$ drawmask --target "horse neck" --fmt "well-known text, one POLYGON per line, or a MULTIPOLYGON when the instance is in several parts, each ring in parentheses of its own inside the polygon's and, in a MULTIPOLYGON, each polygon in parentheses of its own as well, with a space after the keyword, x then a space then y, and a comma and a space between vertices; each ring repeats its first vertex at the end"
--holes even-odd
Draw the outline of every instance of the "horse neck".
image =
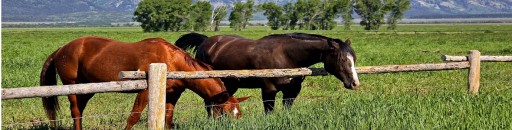
POLYGON ((323 54, 328 47, 327 43, 323 41, 312 41, 306 40, 308 41, 300 40, 296 40, 299 42, 294 42, 287 44, 286 45, 285 53, 287 53, 288 57, 297 65, 294 67, 308 67, 317 63, 322 62, 322 57, 325 55, 323 54))
POLYGON ((216 104, 220 104, 226 101, 229 97, 225 88, 219 78, 209 78, 207 79, 185 79, 181 80, 183 81, 185 85, 184 87, 189 89, 200 96, 202 98, 207 101, 209 101, 216 104), (225 93, 226 95, 223 94, 225 93))
MULTIPOLYGON (((209 78, 205 79, 184 79, 180 81, 182 81, 184 85, 183 87, 190 89, 201 97, 206 100, 210 99, 211 100, 215 100, 215 98, 225 98, 223 97, 218 97, 218 95, 227 92, 220 79, 216 78, 209 78)), ((173 56, 176 58, 181 58, 177 60, 173 60, 175 61, 174 65, 175 65, 177 71, 207 71, 212 70, 211 68, 203 64, 202 64, 195 60, 187 54, 188 55, 182 56, 173 56)))

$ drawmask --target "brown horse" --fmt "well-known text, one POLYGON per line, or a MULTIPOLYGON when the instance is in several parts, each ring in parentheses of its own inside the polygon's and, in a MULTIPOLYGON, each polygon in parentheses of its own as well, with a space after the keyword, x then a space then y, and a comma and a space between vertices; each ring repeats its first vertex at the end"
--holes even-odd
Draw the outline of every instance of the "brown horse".
MULTIPOLYGON (((100 37, 82 37, 68 43, 51 54, 46 60, 41 73, 40 82, 41 85, 57 85, 56 75, 57 73, 64 84, 72 84, 98 82, 116 81, 120 80, 117 75, 121 71, 148 71, 150 63, 166 63, 168 71, 197 71, 212 70, 211 67, 194 59, 181 49, 160 38, 153 38, 147 39, 134 43, 127 43, 100 37)), ((215 104, 213 116, 218 117, 224 114, 229 113, 237 119, 241 114, 238 103, 248 98, 247 97, 236 99, 229 95, 220 79, 216 78, 198 79, 167 80, 166 87, 167 94, 166 101, 166 126, 169 130, 172 124, 173 110, 179 97, 185 89, 190 89, 204 99, 207 104, 215 104)), ((92 98, 94 94, 87 94, 83 95, 69 95, 71 114, 74 121, 74 129, 82 129, 81 117, 88 101, 92 98)), ((130 129, 136 124, 140 117, 141 113, 148 103, 148 92, 145 88, 144 90, 129 92, 132 93, 138 93, 131 114, 128 118, 125 129, 130 129)), ((57 97, 44 97, 43 103, 46 113, 50 120, 55 120, 59 106, 57 97)), ((52 121, 52 127, 56 127, 56 123, 52 121)))
MULTIPOLYGON (((274 69, 291 68, 308 67, 317 63, 323 62, 326 71, 333 75, 343 82, 346 89, 355 89, 359 84, 358 77, 355 68, 356 55, 350 45, 350 40, 343 41, 319 35, 302 33, 278 34, 266 36, 258 40, 253 40, 238 36, 230 35, 219 35, 208 38, 207 36, 195 33, 190 33, 184 35, 176 41, 176 46, 184 49, 195 48, 197 59, 211 65, 217 70, 261 69, 274 69)), ((223 79, 230 94, 234 94, 239 87, 256 88, 261 88, 264 107, 266 113, 273 111, 275 96, 278 91, 282 91, 283 95, 283 104, 285 108, 289 108, 293 104, 294 100, 299 94, 304 77, 299 77, 291 78, 284 77, 278 78, 227 79, 223 79)))

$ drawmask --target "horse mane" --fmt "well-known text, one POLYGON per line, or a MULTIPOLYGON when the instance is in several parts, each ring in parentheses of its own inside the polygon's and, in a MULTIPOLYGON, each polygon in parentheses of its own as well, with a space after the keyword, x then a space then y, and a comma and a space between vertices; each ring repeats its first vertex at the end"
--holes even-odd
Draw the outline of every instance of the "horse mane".
POLYGON ((315 34, 301 33, 295 32, 297 33, 278 34, 274 34, 263 37, 262 39, 265 38, 271 38, 286 37, 294 39, 305 40, 327 40, 328 42, 333 41, 337 43, 342 43, 340 47, 341 50, 345 52, 349 52, 356 60, 356 56, 354 50, 347 44, 341 40, 339 39, 335 39, 321 35, 315 34))
POLYGON ((332 40, 332 38, 326 37, 321 35, 315 34, 301 33, 297 33, 297 32, 295 33, 279 34, 272 34, 264 37, 262 38, 275 37, 288 37, 296 39, 305 40, 321 40, 325 39, 328 40, 332 40))
POLYGON ((185 56, 185 61, 190 65, 195 67, 197 66, 211 70, 213 70, 213 67, 212 66, 205 63, 196 59, 195 60, 192 56, 191 57, 189 53, 185 52, 186 53, 185 56))
POLYGON ((203 62, 193 58, 190 53, 189 53, 182 49, 168 42, 167 43, 166 45, 173 50, 177 51, 175 52, 180 52, 184 57, 185 62, 189 65, 192 66, 197 69, 197 66, 211 70, 213 69, 213 67, 203 62))

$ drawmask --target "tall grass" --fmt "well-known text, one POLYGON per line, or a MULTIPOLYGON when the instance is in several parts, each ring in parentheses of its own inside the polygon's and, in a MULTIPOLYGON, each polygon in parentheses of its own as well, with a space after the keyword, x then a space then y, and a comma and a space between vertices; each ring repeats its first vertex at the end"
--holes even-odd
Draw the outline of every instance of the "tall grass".
MULTIPOLYGON (((467 95, 467 70, 360 75, 361 85, 359 90, 353 91, 344 89, 339 81, 332 76, 316 77, 308 77, 303 84, 303 88, 292 109, 284 111, 280 102, 276 102, 276 111, 268 115, 263 114, 260 89, 240 89, 234 96, 254 96, 241 104, 244 116, 237 121, 227 117, 220 120, 207 119, 201 98, 187 90, 179 100, 174 118, 175 128, 182 129, 512 129, 512 63, 482 63, 480 95, 467 95)), ((414 25, 401 26, 396 32, 427 32, 429 33, 368 33, 357 26, 351 31, 338 29, 327 31, 284 30, 273 31, 265 27, 254 27, 241 32, 236 32, 224 27, 222 32, 199 32, 209 36, 221 34, 235 34, 255 39, 271 34, 294 32, 302 32, 319 34, 334 38, 351 39, 358 58, 356 66, 369 66, 401 64, 440 63, 441 54, 456 55, 467 55, 468 50, 480 50, 483 55, 512 55, 512 25, 502 24, 498 25, 414 25)), ((37 86, 40 69, 46 57, 59 47, 76 38, 89 35, 102 36, 128 42, 133 42, 152 37, 161 37, 172 42, 187 32, 142 33, 139 28, 36 28, 32 29, 2 29, 2 88, 37 86)), ((122 129, 135 98, 133 94, 111 93, 102 93, 95 96, 89 103, 84 113, 84 127, 88 129, 122 129)), ((2 101, 2 129, 47 129, 48 124, 39 98, 8 100, 2 101)), ((60 99, 62 108, 59 122, 67 129, 73 125, 68 107, 69 103, 64 95, 60 99)), ((146 116, 142 116, 135 129, 145 129, 146 116)), ((323 67, 320 63, 314 67, 323 67)), ((380 32, 395 32, 384 30, 380 32)))

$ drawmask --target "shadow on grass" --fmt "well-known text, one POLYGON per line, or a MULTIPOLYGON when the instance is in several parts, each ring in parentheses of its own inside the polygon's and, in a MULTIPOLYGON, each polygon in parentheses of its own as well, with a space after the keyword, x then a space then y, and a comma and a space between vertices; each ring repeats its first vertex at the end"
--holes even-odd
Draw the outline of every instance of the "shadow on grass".
MULTIPOLYGON (((21 127, 4 127, 1 129, 6 130, 49 130, 51 129, 50 125, 49 125, 45 123, 42 123, 38 124, 34 124, 31 126, 24 126, 20 128, 21 127)), ((59 126, 57 129, 60 130, 69 130, 72 128, 68 128, 59 126)))

